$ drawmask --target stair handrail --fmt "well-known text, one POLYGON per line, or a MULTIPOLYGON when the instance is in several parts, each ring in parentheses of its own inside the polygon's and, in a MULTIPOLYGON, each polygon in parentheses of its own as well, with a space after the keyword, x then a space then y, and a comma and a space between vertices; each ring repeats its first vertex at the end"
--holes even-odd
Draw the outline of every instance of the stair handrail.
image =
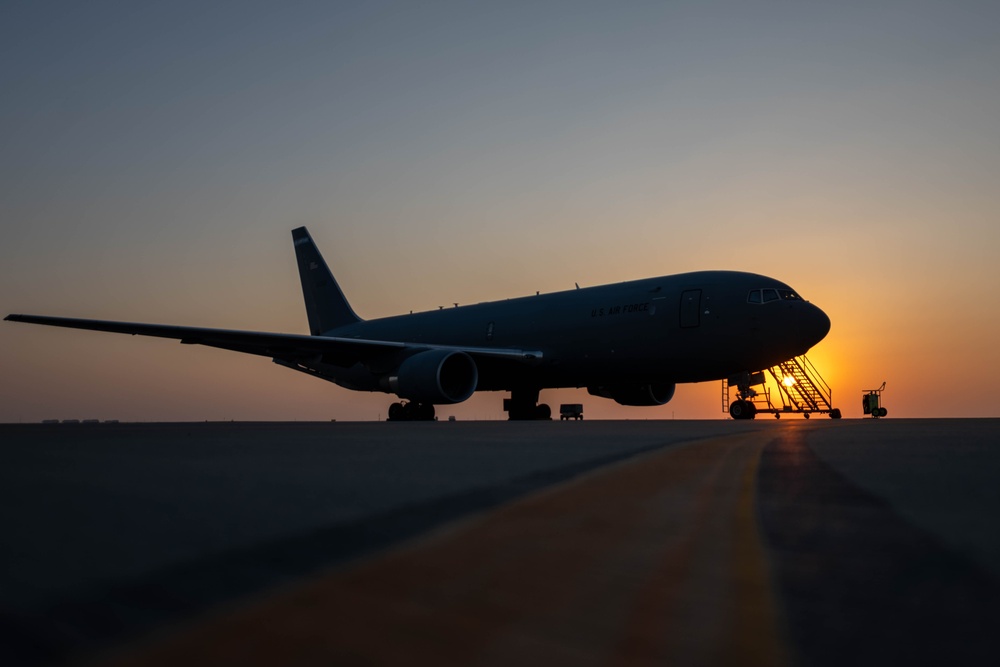
POLYGON ((800 355, 807 371, 807 374, 817 387, 824 399, 826 399, 828 406, 832 406, 832 389, 821 376, 814 365, 805 355, 800 355))
POLYGON ((784 365, 792 360, 780 362, 775 366, 768 369, 775 380, 783 397, 783 404, 786 397, 790 405, 796 410, 802 410, 801 400, 802 396, 797 390, 793 396, 792 388, 784 384, 783 380, 785 375, 785 370, 784 365), (781 378, 775 371, 776 367, 781 373, 781 378), (797 396, 800 400, 796 400, 797 396))

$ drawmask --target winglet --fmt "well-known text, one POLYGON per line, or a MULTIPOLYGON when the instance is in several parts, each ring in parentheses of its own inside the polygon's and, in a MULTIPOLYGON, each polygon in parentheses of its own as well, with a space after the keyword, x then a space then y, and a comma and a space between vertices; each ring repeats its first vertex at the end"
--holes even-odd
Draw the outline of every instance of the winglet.
POLYGON ((292 231, 294 246, 310 329, 311 335, 321 335, 336 328, 362 321, 353 311, 306 228, 300 227, 292 231))

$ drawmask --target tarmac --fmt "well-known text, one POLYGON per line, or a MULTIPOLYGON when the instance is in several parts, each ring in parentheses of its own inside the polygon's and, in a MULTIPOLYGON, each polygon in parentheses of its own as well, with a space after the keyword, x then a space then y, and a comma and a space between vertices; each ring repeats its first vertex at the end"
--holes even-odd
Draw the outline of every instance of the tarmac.
POLYGON ((1000 664, 1000 420, 716 420, 712 421, 88 424, 0 425, 0 665, 384 664, 765 665, 920 664, 1000 664))

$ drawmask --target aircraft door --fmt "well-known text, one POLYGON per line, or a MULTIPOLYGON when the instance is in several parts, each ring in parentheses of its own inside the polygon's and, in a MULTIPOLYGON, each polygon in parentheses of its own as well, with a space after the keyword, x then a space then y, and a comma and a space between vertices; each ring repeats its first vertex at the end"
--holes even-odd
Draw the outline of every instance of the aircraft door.
POLYGON ((695 290, 687 290, 681 293, 680 308, 680 328, 691 328, 700 326, 701 295, 702 290, 699 289, 695 290))

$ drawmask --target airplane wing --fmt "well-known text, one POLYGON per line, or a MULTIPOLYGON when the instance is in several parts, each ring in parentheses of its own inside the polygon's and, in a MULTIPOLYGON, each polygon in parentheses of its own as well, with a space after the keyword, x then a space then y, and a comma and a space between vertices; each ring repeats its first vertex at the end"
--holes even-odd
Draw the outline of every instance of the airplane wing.
POLYGON ((85 319, 15 314, 11 314, 3 318, 8 321, 117 333, 148 336, 179 340, 183 344, 196 344, 280 359, 291 360, 311 358, 321 355, 327 363, 348 367, 367 358, 393 351, 439 349, 462 351, 473 357, 504 359, 534 364, 542 359, 542 352, 513 349, 468 347, 376 340, 207 328, 85 319))

